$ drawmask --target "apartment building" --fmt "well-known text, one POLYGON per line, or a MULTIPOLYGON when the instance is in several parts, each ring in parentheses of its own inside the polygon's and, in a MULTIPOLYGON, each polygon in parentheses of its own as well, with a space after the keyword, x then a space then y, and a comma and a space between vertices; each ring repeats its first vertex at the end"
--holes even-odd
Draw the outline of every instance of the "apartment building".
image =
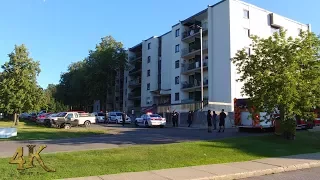
POLYGON ((124 70, 116 70, 115 73, 115 80, 113 86, 107 93, 107 95, 106 100, 94 100, 93 106, 91 107, 89 107, 89 111, 92 112, 97 112, 104 111, 102 112, 109 111, 107 112, 114 111, 122 111, 123 109, 124 104, 123 103, 124 99, 123 94, 124 96, 124 70))
POLYGON ((124 94, 124 109, 129 111, 134 109, 135 111, 144 110, 148 107, 155 108, 159 111, 171 110, 184 111, 191 109, 196 109, 195 104, 201 101, 201 56, 203 64, 203 98, 207 101, 206 108, 219 111, 222 108, 229 112, 233 112, 233 98, 242 98, 241 91, 243 84, 236 81, 239 77, 236 71, 236 66, 229 60, 235 55, 237 51, 243 48, 247 49, 248 53, 252 53, 249 47, 251 35, 257 35, 261 37, 267 37, 278 31, 282 27, 288 31, 288 36, 297 36, 301 30, 307 30, 311 31, 311 26, 306 24, 300 23, 247 3, 237 0, 223 0, 218 3, 209 6, 202 11, 172 26, 170 31, 158 37, 154 36, 129 49, 129 62, 133 68, 128 72, 125 72, 125 78, 129 81, 124 84, 125 91, 124 94), (202 38, 200 38, 200 26, 202 30, 202 38), (202 42, 202 53, 200 49, 202 42), (159 106, 166 107, 161 109, 159 106))

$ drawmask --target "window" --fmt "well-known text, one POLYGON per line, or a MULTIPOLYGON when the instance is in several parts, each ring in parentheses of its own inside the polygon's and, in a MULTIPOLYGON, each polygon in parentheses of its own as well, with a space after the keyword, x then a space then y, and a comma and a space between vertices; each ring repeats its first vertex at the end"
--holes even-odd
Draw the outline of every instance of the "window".
POLYGON ((151 49, 151 43, 148 43, 148 50, 151 49))
POLYGON ((179 101, 179 93, 175 93, 175 101, 179 101))
POLYGON ((249 10, 244 9, 243 12, 243 16, 245 19, 249 19, 249 10))
POLYGON ((175 67, 176 69, 179 68, 180 62, 179 64, 179 60, 175 61, 175 67))
POLYGON ((150 63, 151 61, 151 56, 148 56, 147 63, 150 63))
POLYGON ((73 113, 69 114, 65 117, 68 119, 74 118, 73 117, 73 113))
POLYGON ((250 29, 246 28, 244 28, 244 32, 245 36, 250 37, 250 29))
POLYGON ((147 90, 150 90, 150 83, 148 83, 147 86, 147 90))
POLYGON ((175 79, 175 84, 179 84, 179 76, 176 76, 175 79))
POLYGON ((179 37, 180 35, 180 29, 176 29, 175 33, 175 37, 179 37))
POLYGON ((149 78, 150 74, 150 70, 147 71, 147 75, 149 78))
POLYGON ((175 47, 175 53, 179 52, 180 50, 180 45, 178 43, 175 47))

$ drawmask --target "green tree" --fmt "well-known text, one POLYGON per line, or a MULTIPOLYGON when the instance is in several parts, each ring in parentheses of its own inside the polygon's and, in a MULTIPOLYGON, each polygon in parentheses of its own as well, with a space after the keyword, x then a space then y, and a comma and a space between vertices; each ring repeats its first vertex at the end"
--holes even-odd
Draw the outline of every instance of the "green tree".
POLYGON ((307 119, 311 109, 319 105, 320 99, 320 58, 319 54, 320 50, 320 38, 313 33, 301 31, 297 38, 287 37, 285 31, 281 29, 279 33, 274 33, 270 38, 259 38, 257 35, 252 37, 251 49, 253 50, 253 54, 247 54, 245 49, 238 52, 232 60, 236 65, 240 76, 239 81, 244 82, 243 94, 249 96, 252 104, 257 108, 257 111, 265 111, 271 114, 276 110, 280 115, 280 120, 285 134, 289 134, 291 139, 295 137, 295 125, 296 121, 294 120, 296 116, 307 119))
POLYGON ((23 111, 37 110, 40 108, 43 96, 42 91, 37 84, 37 77, 40 73, 39 62, 33 61, 33 59, 29 57, 29 53, 25 45, 16 46, 16 45, 13 52, 9 54, 9 61, 0 67, 4 70, 3 71, 1 76, 0 87, 0 106, 3 111, 9 114, 13 115, 15 125, 18 123, 17 114, 23 111))

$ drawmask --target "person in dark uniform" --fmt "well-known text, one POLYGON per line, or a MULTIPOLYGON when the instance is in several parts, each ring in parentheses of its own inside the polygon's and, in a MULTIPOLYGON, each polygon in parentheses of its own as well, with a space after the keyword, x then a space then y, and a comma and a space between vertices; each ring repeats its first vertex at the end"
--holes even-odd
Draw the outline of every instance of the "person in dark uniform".
POLYGON ((217 128, 217 115, 214 110, 213 112, 212 110, 212 117, 213 127, 215 131, 217 128))
POLYGON ((179 125, 178 121, 179 119, 179 113, 177 112, 175 112, 176 116, 175 114, 175 119, 176 127, 180 126, 179 125))
POLYGON ((211 110, 208 110, 207 115, 207 120, 208 128, 208 132, 211 133, 212 131, 212 119, 211 110))
POLYGON ((189 111, 188 118, 188 125, 189 123, 188 127, 190 127, 192 123, 193 119, 193 112, 191 111, 189 111))
POLYGON ((173 127, 177 126, 176 125, 176 114, 174 110, 172 113, 172 119, 173 127))
POLYGON ((222 133, 223 131, 224 133, 225 127, 225 123, 226 113, 225 115, 224 110, 223 108, 219 116, 219 121, 220 119, 219 124, 219 132, 221 132, 221 127, 223 127, 222 133))
POLYGON ((122 113, 122 126, 126 125, 125 124, 126 116, 127 118, 125 111, 122 113))

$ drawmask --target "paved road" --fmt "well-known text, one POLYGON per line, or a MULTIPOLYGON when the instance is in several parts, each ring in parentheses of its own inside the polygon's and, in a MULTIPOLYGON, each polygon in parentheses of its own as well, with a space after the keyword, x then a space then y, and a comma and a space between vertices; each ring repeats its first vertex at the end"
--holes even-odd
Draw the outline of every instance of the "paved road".
MULTIPOLYGON (((164 144, 188 141, 209 140, 220 139, 228 137, 251 136, 256 134, 243 133, 237 132, 237 129, 228 129, 223 133, 216 133, 218 132, 209 133, 204 129, 175 128, 142 128, 124 127, 117 125, 111 125, 104 127, 106 125, 96 125, 92 128, 106 128, 112 134, 98 136, 78 138, 69 139, 53 140, 37 140, 29 141, 31 140, 21 141, 0 141, 0 157, 8 157, 12 156, 17 147, 26 147, 27 144, 33 144, 37 145, 46 144, 47 148, 42 153, 47 153, 71 151, 76 151, 96 149, 100 149, 115 148, 133 145, 156 144, 164 144)), ((26 154, 27 152, 27 148, 24 148, 26 154)))
POLYGON ((313 180, 320 179, 320 167, 317 168, 307 169, 295 171, 288 172, 277 174, 268 175, 264 176, 248 178, 242 180, 313 180))

